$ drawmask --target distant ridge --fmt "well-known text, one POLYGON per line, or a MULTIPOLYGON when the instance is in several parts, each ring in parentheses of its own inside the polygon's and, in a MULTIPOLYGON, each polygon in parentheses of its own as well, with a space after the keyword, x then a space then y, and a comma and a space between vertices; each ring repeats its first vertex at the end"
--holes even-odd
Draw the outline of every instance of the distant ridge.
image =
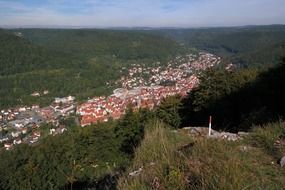
POLYGON ((0 28, 9 29, 23 29, 27 28, 32 29, 100 29, 121 30, 158 30, 171 29, 175 30, 182 29, 204 29, 225 28, 241 28, 239 29, 246 28, 263 28, 272 27, 276 28, 281 27, 281 28, 285 27, 285 24, 271 24, 269 25, 251 25, 231 26, 216 26, 186 27, 161 27, 141 26, 108 26, 79 26, 73 25, 75 26, 69 25, 23 25, 19 26, 11 25, 0 25, 0 28))

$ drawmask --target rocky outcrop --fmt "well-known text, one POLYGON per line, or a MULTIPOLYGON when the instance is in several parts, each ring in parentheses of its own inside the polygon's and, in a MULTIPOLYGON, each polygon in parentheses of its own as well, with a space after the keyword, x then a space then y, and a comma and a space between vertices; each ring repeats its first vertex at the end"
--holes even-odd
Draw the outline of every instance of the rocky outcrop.
POLYGON ((285 167, 285 157, 284 155, 281 159, 280 157, 279 163, 281 167, 285 167))
POLYGON ((182 130, 186 131, 189 135, 194 136, 198 136, 210 138, 217 139, 219 139, 231 141, 236 141, 242 139, 243 137, 248 135, 250 133, 242 132, 235 133, 225 132, 219 132, 215 130, 212 129, 211 131, 211 135, 210 136, 208 135, 209 131, 210 130, 206 127, 186 127, 182 129, 182 130))

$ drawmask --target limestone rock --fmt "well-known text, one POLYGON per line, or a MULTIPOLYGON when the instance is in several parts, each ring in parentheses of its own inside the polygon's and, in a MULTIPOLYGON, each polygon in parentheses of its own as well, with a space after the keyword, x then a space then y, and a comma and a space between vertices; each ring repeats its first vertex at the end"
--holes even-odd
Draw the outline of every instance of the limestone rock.
POLYGON ((281 167, 284 167, 285 165, 285 156, 284 156, 280 159, 279 163, 281 167))
POLYGON ((129 173, 129 176, 133 176, 132 177, 140 175, 140 174, 143 170, 143 167, 140 167, 139 169, 129 173))

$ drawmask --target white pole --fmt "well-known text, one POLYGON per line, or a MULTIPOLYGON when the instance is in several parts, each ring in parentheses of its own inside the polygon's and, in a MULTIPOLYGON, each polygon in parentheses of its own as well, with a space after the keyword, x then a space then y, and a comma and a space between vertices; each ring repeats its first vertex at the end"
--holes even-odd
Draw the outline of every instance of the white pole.
POLYGON ((208 136, 211 136, 211 128, 212 116, 210 116, 209 119, 209 129, 208 133, 209 131, 208 136))

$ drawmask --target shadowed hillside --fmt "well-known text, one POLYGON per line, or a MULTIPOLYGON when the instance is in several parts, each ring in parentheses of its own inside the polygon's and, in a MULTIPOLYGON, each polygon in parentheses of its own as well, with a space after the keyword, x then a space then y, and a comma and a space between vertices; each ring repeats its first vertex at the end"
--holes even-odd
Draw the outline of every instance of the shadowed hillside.
POLYGON ((240 130, 247 130, 254 124, 262 124, 268 122, 275 121, 284 118, 285 114, 284 109, 285 104, 284 101, 285 94, 283 89, 285 85, 285 59, 283 63, 264 71, 259 71, 255 69, 246 69, 231 73, 226 71, 212 70, 207 71, 205 75, 201 77, 201 84, 198 88, 191 92, 188 98, 184 103, 186 109, 185 109, 183 113, 185 121, 185 125, 206 125, 208 116, 212 115, 214 119, 214 126, 217 128, 222 128, 235 131, 240 130))

